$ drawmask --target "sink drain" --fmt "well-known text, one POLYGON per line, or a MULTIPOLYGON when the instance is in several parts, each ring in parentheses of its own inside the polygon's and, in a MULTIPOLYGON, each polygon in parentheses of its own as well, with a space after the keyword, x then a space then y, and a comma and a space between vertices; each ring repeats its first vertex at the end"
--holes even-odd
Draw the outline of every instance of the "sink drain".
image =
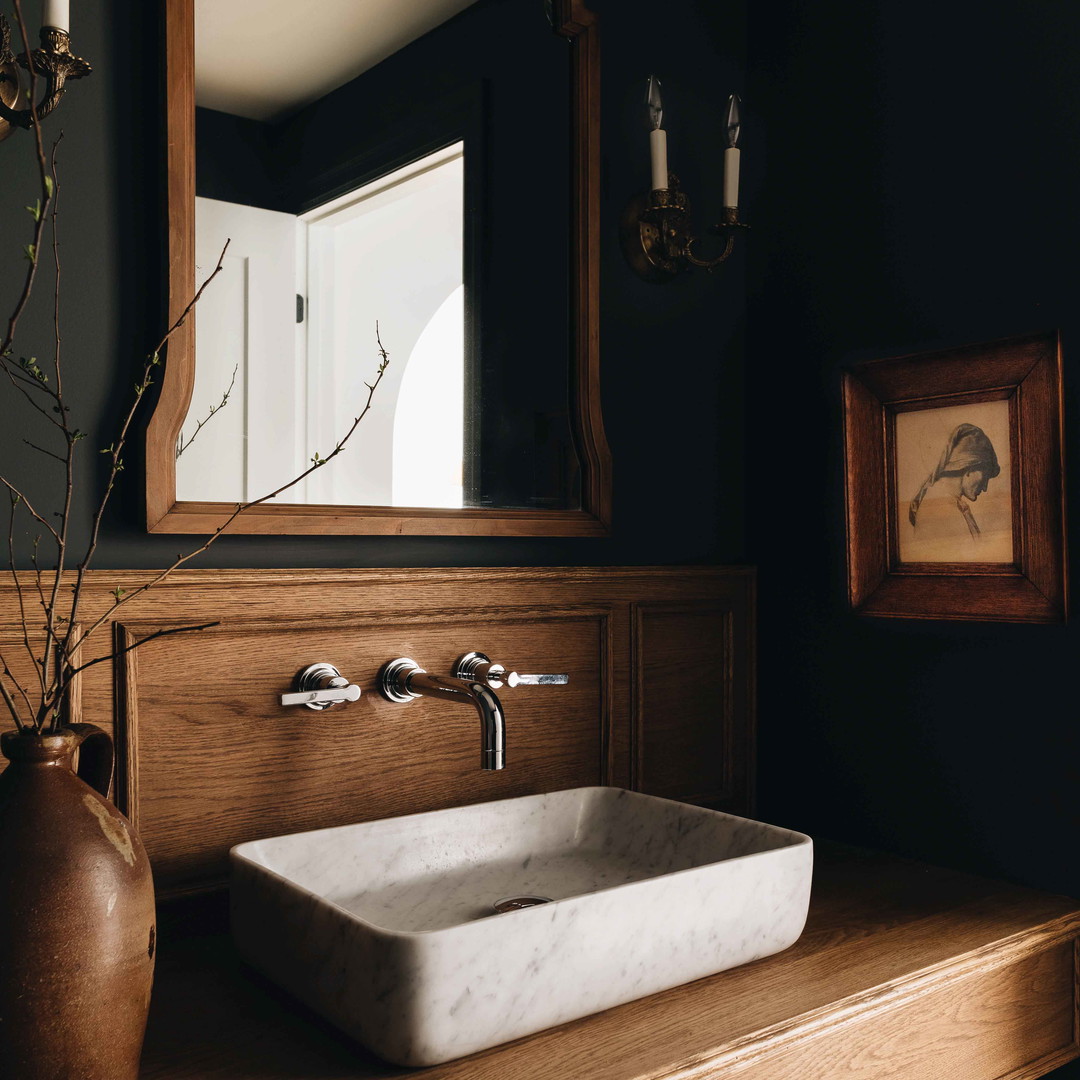
POLYGON ((493 903, 492 907, 496 913, 503 913, 537 906, 551 902, 552 898, 536 895, 520 895, 503 898, 493 903))

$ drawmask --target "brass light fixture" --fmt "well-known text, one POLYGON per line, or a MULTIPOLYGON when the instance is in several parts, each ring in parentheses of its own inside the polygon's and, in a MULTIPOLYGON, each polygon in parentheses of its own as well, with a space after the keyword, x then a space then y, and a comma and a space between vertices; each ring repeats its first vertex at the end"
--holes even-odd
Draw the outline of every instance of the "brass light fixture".
POLYGON ((17 128, 28 129, 32 126, 34 114, 40 120, 55 109, 64 94, 66 81, 90 75, 92 69, 89 63, 72 53, 67 23, 68 5, 64 0, 46 0, 44 23, 39 31, 40 47, 30 52, 14 53, 11 48, 11 29, 5 17, 0 13, 0 142, 12 134, 17 128), (37 107, 17 107, 22 103, 28 103, 28 90, 19 72, 20 66, 44 80, 44 93, 37 107))
POLYGON ((723 249, 714 258, 700 258, 694 250, 700 238, 691 233, 689 225, 690 202, 685 193, 679 189, 678 178, 667 170, 666 133, 662 126, 663 115, 659 80, 649 75, 645 102, 650 130, 652 188, 650 192, 637 196, 628 205, 620 222, 624 255, 633 270, 647 282, 664 282, 693 267, 712 271, 731 255, 738 229, 749 228, 738 219, 739 149, 737 145, 741 126, 738 97, 733 94, 729 97, 725 126, 727 145, 724 156, 723 207, 721 223, 708 228, 707 234, 724 238, 723 249))

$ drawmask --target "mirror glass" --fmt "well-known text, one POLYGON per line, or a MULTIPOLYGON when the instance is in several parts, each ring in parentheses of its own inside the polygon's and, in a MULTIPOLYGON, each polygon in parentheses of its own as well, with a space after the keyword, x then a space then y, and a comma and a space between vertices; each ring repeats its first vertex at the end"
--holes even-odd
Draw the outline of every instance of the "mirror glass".
POLYGON ((331 452, 366 406, 384 346, 391 360, 343 454, 277 501, 307 505, 442 508, 576 509, 581 506, 580 467, 570 423, 571 321, 570 286, 570 64, 567 40, 554 34, 542 0, 326 0, 300 7, 277 0, 195 0, 195 279, 202 282, 221 260, 222 268, 196 309, 194 390, 176 444, 176 497, 179 501, 232 503, 257 499, 331 452))

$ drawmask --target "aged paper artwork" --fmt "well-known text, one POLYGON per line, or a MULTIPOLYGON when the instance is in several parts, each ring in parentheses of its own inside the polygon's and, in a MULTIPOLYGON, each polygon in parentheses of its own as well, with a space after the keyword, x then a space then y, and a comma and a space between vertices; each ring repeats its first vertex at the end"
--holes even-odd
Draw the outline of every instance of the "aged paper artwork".
POLYGON ((1013 547, 1012 468, 1009 433, 1009 401, 992 401, 903 412, 896 414, 896 461, 897 534, 900 562, 947 562, 1012 563, 1014 556, 1013 547))

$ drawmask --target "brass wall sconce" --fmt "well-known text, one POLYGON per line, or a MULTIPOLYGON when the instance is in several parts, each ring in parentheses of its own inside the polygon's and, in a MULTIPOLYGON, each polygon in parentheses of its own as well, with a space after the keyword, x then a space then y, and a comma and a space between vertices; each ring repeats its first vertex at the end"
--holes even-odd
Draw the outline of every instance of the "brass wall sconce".
POLYGON ((631 268, 647 282, 664 282, 693 267, 711 272, 731 256, 739 230, 749 227, 738 218, 739 154, 737 144, 740 132, 739 98, 734 94, 729 97, 725 128, 728 145, 724 155, 723 206, 721 222, 708 228, 706 234, 723 238, 723 247, 713 258, 701 257, 694 251, 701 238, 692 234, 689 223, 690 205, 687 195, 680 190, 678 178, 667 169, 666 133, 663 128, 659 80, 649 76, 646 105, 650 128, 652 190, 632 199, 623 214, 620 227, 624 254, 631 268))
POLYGON ((39 33, 40 47, 28 53, 15 54, 11 48, 11 29, 5 17, 0 13, 0 142, 19 128, 31 129, 35 113, 39 121, 55 109, 64 94, 66 81, 90 75, 92 69, 89 63, 72 53, 67 23, 68 7, 66 0, 46 0, 44 22, 39 33), (28 92, 19 73, 19 66, 44 80, 44 92, 37 107, 18 108, 20 102, 26 102, 28 92))

